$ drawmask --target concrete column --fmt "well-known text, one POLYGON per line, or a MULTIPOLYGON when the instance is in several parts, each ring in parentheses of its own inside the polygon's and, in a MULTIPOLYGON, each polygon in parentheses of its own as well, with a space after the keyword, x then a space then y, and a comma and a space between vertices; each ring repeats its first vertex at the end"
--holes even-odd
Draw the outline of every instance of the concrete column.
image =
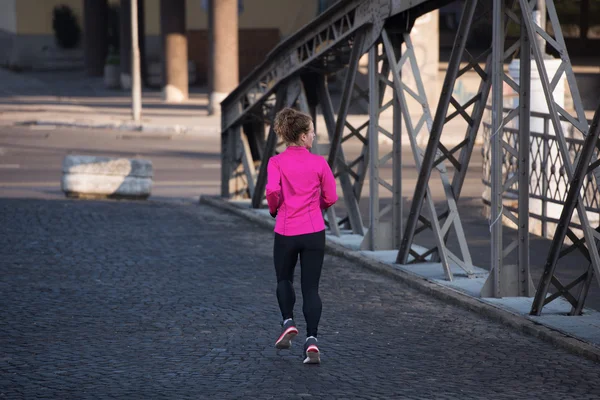
POLYGON ((160 0, 160 17, 163 52, 163 99, 168 102, 180 102, 188 98, 188 57, 187 50, 186 17, 185 0, 160 0))
POLYGON ((86 73, 90 76, 103 76, 105 62, 108 50, 107 36, 108 30, 108 4, 107 0, 84 0, 84 23, 85 27, 84 36, 84 60, 86 73))
POLYGON ((209 87, 210 91, 209 106, 209 114, 220 114, 220 103, 239 83, 238 38, 238 0, 210 0, 209 15, 209 55, 210 59, 209 70, 209 87))

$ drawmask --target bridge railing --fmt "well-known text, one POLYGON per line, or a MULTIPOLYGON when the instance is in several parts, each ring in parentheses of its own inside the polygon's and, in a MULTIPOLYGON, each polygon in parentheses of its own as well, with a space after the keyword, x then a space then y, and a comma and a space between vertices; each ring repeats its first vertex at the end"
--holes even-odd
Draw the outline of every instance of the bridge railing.
MULTIPOLYGON (((530 135, 529 204, 529 232, 547 238, 552 238, 567 196, 569 181, 560 155, 558 139, 552 130, 550 114, 531 111, 531 118, 537 118, 543 122, 535 125, 544 127, 542 132, 531 131, 530 135)), ((491 124, 486 119, 483 123, 482 138, 484 144, 481 149, 483 160, 482 182, 486 188, 481 196, 486 207, 486 213, 489 218, 489 211, 491 187, 491 150, 490 146, 491 124)), ((597 225, 599 221, 600 205, 600 192, 592 172, 585 177, 581 193, 582 197, 591 225, 597 225)), ((569 151, 571 162, 575 162, 577 155, 581 153, 584 139, 580 132, 563 117, 561 121, 565 130, 565 138, 569 151)), ((518 119, 512 126, 503 126, 502 133, 505 141, 518 149, 519 145, 519 134, 518 119)), ((512 211, 517 212, 518 208, 518 187, 514 185, 506 189, 504 197, 504 206, 512 211)), ((517 159, 506 156, 503 160, 502 170, 503 182, 508 181, 517 171, 517 159)), ((579 219, 576 214, 569 224, 572 228, 580 230, 581 226, 579 219)), ((514 227, 514 223, 505 217, 502 221, 507 225, 514 227)), ((506 107, 503 112, 507 115, 510 109, 506 107)), ((592 124, 590 119, 587 124, 592 124)))

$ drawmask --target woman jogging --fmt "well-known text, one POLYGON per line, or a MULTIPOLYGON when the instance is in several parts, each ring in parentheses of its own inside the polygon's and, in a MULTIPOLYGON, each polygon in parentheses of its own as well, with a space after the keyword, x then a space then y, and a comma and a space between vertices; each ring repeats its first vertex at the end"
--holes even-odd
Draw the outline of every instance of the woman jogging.
POLYGON ((266 187, 266 195, 271 215, 276 218, 274 245, 274 259, 277 281, 277 297, 282 316, 282 332, 275 344, 278 349, 290 348, 292 339, 299 333, 294 322, 293 311, 296 298, 293 285, 294 271, 299 255, 301 267, 301 287, 303 298, 303 312, 306 323, 307 337, 304 346, 304 363, 320 363, 320 355, 317 343, 317 331, 322 309, 322 303, 318 292, 325 247, 325 227, 322 212, 333 205, 337 200, 335 179, 324 157, 309 153, 316 133, 310 116, 287 107, 277 114, 274 123, 275 132, 287 143, 287 149, 280 154, 270 158, 268 165, 268 181, 266 187))

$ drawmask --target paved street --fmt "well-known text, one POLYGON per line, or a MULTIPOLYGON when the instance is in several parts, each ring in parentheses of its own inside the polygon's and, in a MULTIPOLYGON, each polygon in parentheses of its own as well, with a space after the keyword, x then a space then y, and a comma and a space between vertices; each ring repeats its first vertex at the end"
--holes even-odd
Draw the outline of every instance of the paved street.
POLYGON ((218 136, 197 139, 165 133, 146 133, 111 130, 53 129, 49 127, 0 127, 0 197, 48 198, 59 199, 65 198, 60 187, 61 167, 64 157, 69 154, 78 154, 133 158, 144 158, 152 161, 154 170, 152 198, 166 200, 175 198, 193 200, 197 200, 200 194, 217 194, 220 190, 220 141, 218 136))
MULTIPOLYGON (((392 398, 427 399, 600 398, 598 364, 554 348, 549 344, 436 300, 337 257, 327 256, 321 292, 325 307, 319 336, 324 358, 321 366, 304 366, 301 361, 301 342, 304 338, 300 290, 296 309, 301 335, 291 352, 276 353, 273 344, 280 330, 272 261, 272 234, 242 219, 196 203, 201 193, 218 193, 218 140, 151 137, 115 131, 54 130, 4 127, 0 132, 0 291, 0 398, 178 398, 205 399, 270 398, 392 398), (137 156, 151 159, 155 166, 155 187, 150 201, 67 201, 60 191, 60 161, 68 153, 137 156)), ((474 198, 479 189, 476 174, 466 191, 474 198)), ((473 233, 486 227, 472 212, 473 233)))
MULTIPOLYGON (((320 335, 324 363, 316 367, 302 365, 299 342, 291 351, 277 354, 273 346, 279 327, 271 260, 272 234, 238 218, 197 204, 148 202, 2 199, 0 203, 0 290, 3 302, 0 314, 0 387, 3 398, 329 398, 419 398, 465 399, 564 398, 592 399, 600 397, 598 365, 453 306, 447 305, 336 257, 327 256, 321 291, 324 307, 320 335)), ((303 340, 303 323, 299 305, 295 308, 303 340)))

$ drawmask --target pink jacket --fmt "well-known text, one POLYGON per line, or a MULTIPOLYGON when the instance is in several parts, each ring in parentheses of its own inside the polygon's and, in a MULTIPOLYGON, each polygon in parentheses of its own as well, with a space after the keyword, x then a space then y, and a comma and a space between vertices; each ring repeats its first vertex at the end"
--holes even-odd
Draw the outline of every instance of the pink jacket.
POLYGON ((266 189, 266 196, 270 212, 273 214, 277 212, 275 232, 285 236, 292 236, 318 232, 325 229, 322 211, 332 206, 338 199, 335 179, 326 160, 321 156, 310 153, 306 148, 289 146, 284 152, 270 158, 267 170, 268 175, 266 189))

